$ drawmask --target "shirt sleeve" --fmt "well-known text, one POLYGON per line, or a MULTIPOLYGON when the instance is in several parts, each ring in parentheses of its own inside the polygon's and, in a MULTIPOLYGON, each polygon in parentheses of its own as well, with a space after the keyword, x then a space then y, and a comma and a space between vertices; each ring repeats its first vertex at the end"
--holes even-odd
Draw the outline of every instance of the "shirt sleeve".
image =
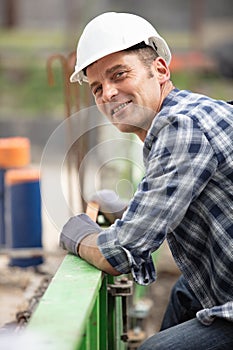
POLYGON ((114 268, 123 273, 127 273, 131 271, 136 283, 147 285, 156 279, 156 273, 151 254, 162 244, 168 232, 172 232, 179 224, 183 218, 189 206, 202 191, 216 169, 217 163, 214 153, 206 137, 192 119, 183 115, 170 118, 161 118, 156 122, 156 126, 145 142, 144 148, 146 173, 121 220, 117 220, 112 226, 100 234, 98 240, 98 246, 105 257, 114 268))
POLYGON ((207 326, 211 325, 215 319, 216 317, 228 319, 226 320, 233 322, 233 301, 229 302, 228 302, 223 305, 219 306, 215 306, 211 308, 208 308, 198 311, 196 315, 198 320, 203 324, 207 326))

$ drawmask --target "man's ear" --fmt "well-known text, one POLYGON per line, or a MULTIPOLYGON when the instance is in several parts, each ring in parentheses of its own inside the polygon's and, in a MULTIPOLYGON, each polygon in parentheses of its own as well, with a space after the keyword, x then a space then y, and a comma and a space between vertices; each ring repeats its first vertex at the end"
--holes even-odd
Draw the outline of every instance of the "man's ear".
POLYGON ((157 57, 153 62, 154 67, 156 71, 157 77, 160 84, 162 84, 170 79, 170 71, 166 62, 162 57, 157 57))

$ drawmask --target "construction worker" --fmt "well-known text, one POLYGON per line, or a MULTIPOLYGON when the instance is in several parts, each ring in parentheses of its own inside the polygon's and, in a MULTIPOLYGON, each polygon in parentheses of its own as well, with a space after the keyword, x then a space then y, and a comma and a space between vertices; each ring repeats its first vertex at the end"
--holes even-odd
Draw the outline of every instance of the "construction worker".
POLYGON ((65 225, 60 236, 60 246, 78 256, 100 269, 115 276, 131 272, 136 283, 147 285, 155 281, 156 272, 151 255, 167 239, 174 258, 182 274, 172 290, 171 297, 160 331, 148 339, 140 346, 140 350, 157 349, 201 350, 214 349, 233 349, 233 141, 233 107, 229 104, 206 96, 175 88, 170 79, 169 65, 171 60, 170 49, 165 41, 148 21, 136 15, 110 12, 98 16, 88 23, 79 40, 77 48, 77 62, 70 82, 88 82, 98 108, 120 131, 135 133, 143 143, 143 153, 145 168, 145 174, 126 210, 123 204, 110 192, 102 192, 95 199, 102 206, 109 202, 113 214, 117 212, 115 221, 108 229, 103 230, 84 213, 71 218, 65 225))

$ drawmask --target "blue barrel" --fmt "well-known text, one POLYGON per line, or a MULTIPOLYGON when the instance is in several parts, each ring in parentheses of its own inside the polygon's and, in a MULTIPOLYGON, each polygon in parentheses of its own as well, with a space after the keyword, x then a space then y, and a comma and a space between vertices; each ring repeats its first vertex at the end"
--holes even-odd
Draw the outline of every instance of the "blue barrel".
POLYGON ((4 210, 4 178, 5 170, 0 168, 0 247, 3 246, 5 246, 5 227, 4 210))
MULTIPOLYGON (((5 177, 6 181, 5 198, 5 210, 6 214, 5 219, 7 247, 10 248, 42 248, 42 229, 41 206, 40 183, 38 173, 35 177, 35 172, 28 170, 8 170, 5 177)), ((16 266, 25 267, 38 265, 43 263, 43 256, 31 256, 33 257, 11 258, 9 265, 12 266, 16 266)))
POLYGON ((6 242, 5 215, 5 208, 4 200, 5 194, 4 181, 4 177, 6 169, 10 169, 27 166, 30 160, 30 139, 23 137, 7 137, 5 138, 0 138, 0 246, 5 247, 6 242))

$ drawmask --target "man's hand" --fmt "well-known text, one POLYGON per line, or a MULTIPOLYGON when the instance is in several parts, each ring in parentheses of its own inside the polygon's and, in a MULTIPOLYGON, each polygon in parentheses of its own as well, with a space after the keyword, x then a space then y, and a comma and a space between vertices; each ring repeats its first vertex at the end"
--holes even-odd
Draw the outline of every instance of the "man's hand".
POLYGON ((104 216, 108 219, 110 223, 113 223, 116 219, 121 218, 123 214, 127 207, 127 203, 119 198, 119 197, 115 192, 111 190, 103 189, 104 190, 97 191, 90 199, 91 202, 96 202, 99 206, 99 211, 101 211, 104 216))
POLYGON ((78 247, 81 241, 87 236, 94 233, 99 233, 101 230, 100 226, 89 218, 89 216, 85 214, 80 214, 78 215, 73 217, 69 219, 69 220, 64 226, 60 235, 60 240, 59 245, 64 249, 76 255, 78 255, 78 247))
POLYGON ((80 214, 69 219, 69 220, 64 226, 60 236, 60 246, 73 254, 78 255, 85 260, 99 269, 109 274, 117 276, 121 273, 114 269, 101 253, 98 247, 97 242, 98 234, 101 230, 98 224, 91 220, 88 215, 84 214, 80 214))

